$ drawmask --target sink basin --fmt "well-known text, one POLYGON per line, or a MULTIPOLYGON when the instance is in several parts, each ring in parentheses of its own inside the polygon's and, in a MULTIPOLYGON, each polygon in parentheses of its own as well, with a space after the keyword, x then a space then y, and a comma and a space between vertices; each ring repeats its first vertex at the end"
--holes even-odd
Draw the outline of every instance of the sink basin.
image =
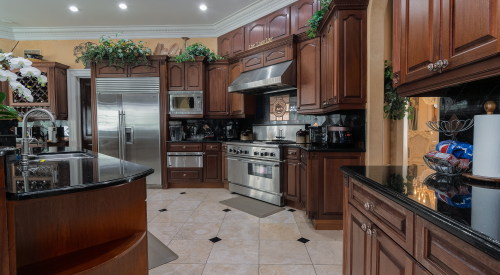
POLYGON ((95 158, 94 157, 94 156, 90 154, 82 152, 70 152, 66 153, 62 153, 46 154, 40 154, 34 157, 30 159, 34 160, 48 160, 46 161, 54 160, 75 159, 95 158))

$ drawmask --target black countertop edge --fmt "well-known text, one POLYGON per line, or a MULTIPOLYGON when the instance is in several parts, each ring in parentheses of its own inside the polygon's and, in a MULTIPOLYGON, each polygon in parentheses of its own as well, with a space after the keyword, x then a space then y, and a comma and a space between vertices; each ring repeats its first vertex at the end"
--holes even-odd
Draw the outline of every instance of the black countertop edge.
POLYGON ((322 146, 318 146, 302 144, 285 144, 282 146, 287 147, 297 147, 305 150, 311 152, 366 152, 366 149, 356 148, 330 148, 322 146))
POLYGON ((167 141, 167 143, 220 143, 229 142, 227 141, 208 141, 200 140, 202 141, 197 140, 199 141, 167 141))
POLYGON ((1 149, 0 147, 0 156, 2 156, 13 155, 17 153, 20 148, 13 148, 11 149, 10 147, 8 148, 1 149))
POLYGON ((386 187, 381 184, 374 181, 349 169, 349 166, 344 166, 339 169, 354 179, 361 181, 365 185, 376 191, 382 195, 410 210, 416 214, 446 231, 500 261, 500 242, 497 240, 490 237, 471 228, 459 223, 448 217, 417 203, 386 187))
POLYGON ((7 201, 21 201, 39 198, 42 198, 75 193, 105 188, 119 185, 132 182, 146 177, 154 173, 154 169, 149 169, 147 171, 122 178, 114 180, 82 185, 83 186, 69 186, 56 189, 46 190, 41 191, 24 193, 20 194, 7 193, 7 201))

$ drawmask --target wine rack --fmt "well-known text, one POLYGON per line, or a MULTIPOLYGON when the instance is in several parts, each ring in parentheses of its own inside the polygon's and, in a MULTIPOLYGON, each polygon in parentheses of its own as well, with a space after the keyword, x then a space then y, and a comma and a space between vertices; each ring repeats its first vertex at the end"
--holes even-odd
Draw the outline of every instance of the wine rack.
MULTIPOLYGON (((21 72, 15 73, 19 76, 18 81, 19 82, 31 91, 33 98, 33 102, 28 101, 23 97, 16 91, 13 91, 13 103, 49 103, 48 87, 51 83, 46 83, 42 88, 42 85, 38 83, 36 79, 29 77, 22 77, 21 72)), ((47 78, 47 73, 43 72, 41 74, 47 78)))

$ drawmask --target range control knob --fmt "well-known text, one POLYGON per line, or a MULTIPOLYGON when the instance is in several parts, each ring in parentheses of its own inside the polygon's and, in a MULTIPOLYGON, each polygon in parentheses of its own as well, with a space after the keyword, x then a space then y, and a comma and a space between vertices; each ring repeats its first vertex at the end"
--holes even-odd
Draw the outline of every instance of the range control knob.
POLYGON ((234 151, 236 152, 234 153, 239 154, 239 151, 237 150, 234 151))
POLYGON ((260 156, 264 156, 264 153, 260 153, 260 156))
POLYGON ((273 157, 275 156, 275 153, 270 153, 270 156, 273 157))
POLYGON ((244 153, 245 154, 249 154, 249 151, 245 150, 244 153))
POLYGON ((233 152, 233 149, 229 149, 229 152, 233 152))
POLYGON ((264 156, 269 156, 269 154, 270 153, 266 152, 265 151, 264 156))
POLYGON ((257 156, 260 154, 258 152, 254 152, 254 155, 257 156))

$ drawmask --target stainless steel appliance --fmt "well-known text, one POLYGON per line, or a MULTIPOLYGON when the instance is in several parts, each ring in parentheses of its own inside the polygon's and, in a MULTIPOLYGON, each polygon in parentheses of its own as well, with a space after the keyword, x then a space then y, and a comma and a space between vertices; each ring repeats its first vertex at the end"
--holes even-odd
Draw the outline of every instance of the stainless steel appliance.
POLYGON ((169 114, 178 114, 176 115, 183 114, 203 114, 203 91, 169 91, 169 114))
POLYGON ((202 168, 203 166, 203 152, 168 152, 167 155, 167 164, 169 168, 179 168, 177 167, 186 168, 186 167, 193 168, 202 168))
POLYGON ((147 184, 161 184, 160 130, 160 103, 159 99, 160 85, 159 78, 141 78, 96 78, 97 105, 98 143, 98 152, 111 156, 152 168, 156 171, 147 178, 147 184))
POLYGON ((309 127, 310 133, 310 142, 314 144, 325 145, 327 144, 327 127, 325 126, 311 126, 309 127))
POLYGON ((181 121, 169 121, 169 128, 171 139, 171 141, 182 141, 184 138, 184 133, 182 123, 181 121))
POLYGON ((229 185, 229 190, 237 193, 280 206, 284 204, 282 184, 282 175, 283 167, 281 159, 281 150, 279 144, 268 144, 265 142, 255 142, 251 143, 237 142, 228 142, 228 179, 231 183, 229 185))
POLYGON ((336 148, 347 148, 354 147, 353 129, 352 127, 336 126, 329 126, 327 127, 328 133, 328 146, 336 148))
POLYGON ((261 94, 279 92, 291 90, 296 90, 296 84, 297 80, 296 73, 296 65, 294 60, 292 61, 287 61, 277 64, 241 73, 228 88, 229 93, 240 93, 261 94))

